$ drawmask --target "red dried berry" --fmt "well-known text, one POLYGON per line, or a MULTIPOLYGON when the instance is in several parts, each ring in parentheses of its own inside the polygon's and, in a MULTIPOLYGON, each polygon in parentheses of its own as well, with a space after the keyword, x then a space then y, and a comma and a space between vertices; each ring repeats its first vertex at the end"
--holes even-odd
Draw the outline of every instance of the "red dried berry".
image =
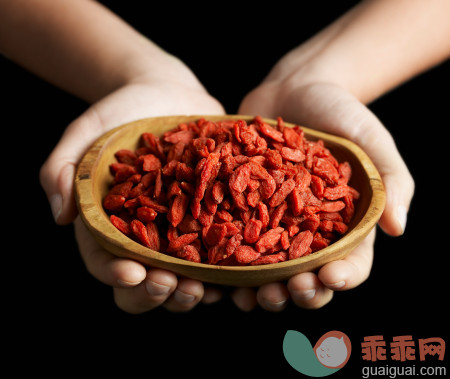
POLYGON ((124 234, 128 236, 130 236, 132 231, 131 232, 131 228, 128 222, 127 222, 121 218, 113 214, 110 216, 110 220, 113 225, 120 231, 124 234))
POLYGON ((252 219, 248 221, 248 222, 245 226, 243 236, 246 243, 251 244, 257 242, 262 228, 262 223, 260 220, 252 219))
POLYGON ((292 240, 289 249, 289 260, 295 259, 307 254, 313 239, 313 234, 310 230, 306 230, 297 234, 292 240))
POLYGON ((235 249, 234 254, 236 261, 243 264, 247 264, 255 260, 260 257, 260 253, 254 250, 251 246, 245 245, 240 245, 235 249))
POLYGON ((276 244, 280 240, 281 236, 281 234, 284 230, 284 228, 280 227, 276 227, 276 228, 268 230, 268 231, 261 235, 259 239, 256 243, 255 246, 256 250, 260 253, 263 253, 276 244))
POLYGON ((139 207, 136 211, 136 215, 138 219, 145 223, 151 222, 155 220, 155 219, 158 214, 154 209, 147 207, 139 207))

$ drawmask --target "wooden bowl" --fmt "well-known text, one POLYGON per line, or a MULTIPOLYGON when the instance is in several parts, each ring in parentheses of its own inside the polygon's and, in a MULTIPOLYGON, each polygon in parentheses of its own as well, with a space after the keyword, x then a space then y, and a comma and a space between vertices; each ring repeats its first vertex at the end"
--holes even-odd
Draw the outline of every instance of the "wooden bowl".
MULTIPOLYGON (((326 146, 339 161, 347 161, 351 164, 353 173, 350 184, 360 192, 360 197, 356 204, 355 214, 346 234, 342 238, 323 249, 312 254, 293 260, 268 265, 237 267, 211 265, 203 263, 194 263, 151 250, 128 238, 113 226, 102 206, 102 199, 107 194, 112 178, 108 166, 115 161, 114 154, 117 150, 125 148, 133 150, 137 147, 140 135, 144 132, 151 132, 158 136, 182 122, 194 121, 202 117, 212 121, 226 119, 237 119, 252 120, 254 116, 233 115, 199 116, 172 116, 143 119, 120 126, 106 133, 97 140, 81 160, 76 173, 75 183, 76 200, 81 218, 94 237, 102 247, 116 256, 130 258, 149 266, 170 270, 178 275, 206 282, 239 287, 244 286, 259 286, 266 283, 286 280, 296 274, 315 270, 329 262, 344 258, 366 237, 379 220, 385 204, 385 195, 383 183, 378 172, 369 158, 358 146, 348 140, 303 127, 306 138, 313 140, 322 139, 326 146)), ((265 119, 270 125, 277 125, 275 120, 265 119)), ((286 126, 295 126, 286 122, 286 126)))

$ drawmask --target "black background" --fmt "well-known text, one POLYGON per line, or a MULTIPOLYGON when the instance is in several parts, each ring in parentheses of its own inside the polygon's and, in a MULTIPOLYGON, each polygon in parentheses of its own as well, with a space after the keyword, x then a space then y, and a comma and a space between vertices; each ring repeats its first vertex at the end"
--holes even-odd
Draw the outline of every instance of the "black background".
MULTIPOLYGON (((332 377, 361 377, 361 367, 377 365, 362 360, 361 343, 365 336, 383 335, 388 344, 393 336, 412 335, 417 344, 418 338, 441 337, 448 341, 448 279, 447 275, 448 241, 448 151, 446 131, 450 125, 449 102, 450 64, 446 63, 425 73, 374 102, 370 107, 393 134, 400 150, 416 181, 416 191, 409 214, 406 234, 397 238, 389 237, 378 229, 374 265, 370 278, 356 289, 336 294, 331 303, 318 310, 304 310, 291 305, 282 313, 270 313, 259 309, 246 313, 239 311, 228 298, 214 305, 200 305, 190 312, 178 314, 159 309, 140 315, 130 315, 119 310, 114 303, 111 290, 87 274, 79 255, 71 226, 55 226, 38 177, 40 167, 57 142, 66 125, 87 108, 86 104, 36 77, 2 57, 0 61, 3 147, 2 151, 3 247, 3 313, 5 317, 3 342, 9 350, 5 363, 12 363, 17 373, 76 374, 118 372, 123 368, 131 376, 139 372, 147 375, 194 375, 202 377, 222 375, 257 376, 274 372, 285 378, 301 377, 284 359, 282 349, 283 336, 289 328, 304 333, 313 343, 326 332, 336 329, 346 333, 352 341, 353 353, 347 366, 332 377)), ((242 97, 259 82, 281 55, 318 31, 355 3, 355 1, 295 3, 295 7, 282 2, 246 11, 230 3, 204 7, 187 4, 180 7, 171 3, 146 8, 144 2, 130 1, 125 5, 104 1, 115 11, 148 37, 186 62, 194 71, 209 91, 224 104, 228 113, 235 113, 242 97)), ((448 360, 440 362, 430 357, 422 364, 448 367, 448 360)), ((378 364, 403 365, 389 359, 378 364)), ((418 360, 403 364, 421 366, 418 360)))

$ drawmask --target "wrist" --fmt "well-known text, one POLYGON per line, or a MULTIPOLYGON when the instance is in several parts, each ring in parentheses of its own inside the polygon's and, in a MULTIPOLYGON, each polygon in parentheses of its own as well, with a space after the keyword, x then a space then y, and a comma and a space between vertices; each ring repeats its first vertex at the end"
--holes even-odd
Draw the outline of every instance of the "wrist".
POLYGON ((130 64, 121 84, 123 85, 132 84, 158 85, 171 84, 204 91, 204 88, 198 79, 192 71, 186 64, 176 57, 164 51, 156 46, 152 46, 152 50, 140 57, 136 57, 135 64, 130 64))

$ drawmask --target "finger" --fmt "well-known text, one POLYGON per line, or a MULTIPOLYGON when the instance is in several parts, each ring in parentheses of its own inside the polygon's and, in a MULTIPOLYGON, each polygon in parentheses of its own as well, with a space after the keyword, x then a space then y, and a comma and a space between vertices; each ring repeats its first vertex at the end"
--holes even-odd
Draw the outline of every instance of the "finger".
POLYGON ((117 306, 128 313, 135 314, 139 314, 150 311, 164 304, 167 300, 174 292, 177 286, 177 279, 175 275, 169 271, 158 269, 150 269, 145 280, 137 286, 129 288, 114 288, 114 299, 117 306))
POLYGON ((269 284, 263 285, 258 289, 257 294, 257 299, 258 303, 263 309, 274 312, 278 312, 284 310, 288 303, 289 297, 289 293, 285 285, 280 283, 271 283, 269 284))
POLYGON ((219 301, 223 298, 223 291, 217 287, 211 286, 205 286, 204 291, 204 295, 201 301, 205 304, 210 304, 215 303, 219 301))
POLYGON ((254 309, 257 305, 257 300, 256 291, 252 288, 247 288, 241 287, 243 288, 238 288, 234 290, 231 294, 231 298, 235 305, 241 310, 245 312, 248 312, 254 309))
POLYGON ((289 279, 287 286, 289 292, 292 300, 297 306, 307 309, 318 309, 330 302, 333 296, 333 291, 323 285, 317 276, 311 272, 307 272, 298 274, 289 279))
POLYGON ((386 192, 386 203, 384 211, 379 221, 379 224, 383 231, 392 236, 398 236, 403 234, 405 230, 407 222, 407 216, 415 187, 414 181, 410 175, 398 175, 396 171, 392 168, 391 172, 385 172, 382 176, 386 192))
POLYGON ((373 258, 374 252, 373 245, 375 237, 375 228, 355 250, 350 253, 346 258, 328 263, 319 270, 318 277, 323 284, 328 288, 334 290, 347 290, 358 286, 362 283, 369 277, 373 262, 373 258))
POLYGON ((174 312, 186 312, 192 310, 202 299, 204 295, 204 289, 203 284, 199 281, 191 279, 181 278, 178 281, 178 286, 167 301, 162 305, 168 310, 174 312))
POLYGON ((147 274, 145 267, 141 264, 135 261, 127 259, 115 257, 100 246, 90 234, 79 217, 74 222, 75 234, 81 256, 88 272, 98 280, 105 284, 115 287, 130 287, 135 286, 144 281, 147 274))
POLYGON ((76 217, 77 211, 74 199, 73 186, 73 180, 75 173, 75 168, 76 164, 70 160, 60 159, 58 154, 51 154, 40 170, 40 183, 46 193, 47 197, 54 220, 58 224, 64 225, 70 223, 76 217))

